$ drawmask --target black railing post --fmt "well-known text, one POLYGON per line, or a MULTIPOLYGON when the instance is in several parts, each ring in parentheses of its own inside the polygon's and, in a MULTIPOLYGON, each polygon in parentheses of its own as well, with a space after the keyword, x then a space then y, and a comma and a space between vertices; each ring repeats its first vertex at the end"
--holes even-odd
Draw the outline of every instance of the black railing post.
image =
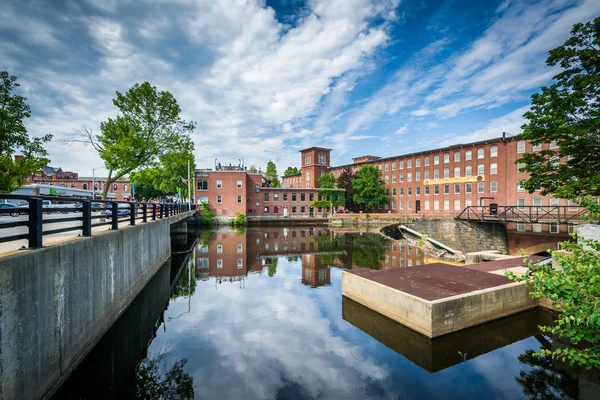
POLYGON ((154 203, 152 205, 152 220, 155 221, 157 216, 157 205, 158 204, 154 203))
POLYGON ((165 204, 164 203, 160 205, 160 219, 163 219, 164 217, 165 208, 165 204))
POLYGON ((130 225, 135 225, 136 223, 136 204, 132 202, 131 204, 130 202, 129 212, 130 210, 130 225))
POLYGON ((82 223, 82 236, 92 236, 92 220, 91 201, 87 200, 83 200, 82 203, 83 222, 82 223))
POLYGON ((145 223, 147 222, 147 205, 148 204, 144 203, 142 205, 142 210, 143 214, 142 218, 142 222, 145 223))
POLYGON ((118 230, 118 203, 114 202, 112 203, 111 204, 111 217, 112 221, 111 228, 113 230, 118 230))
POLYGON ((42 199, 34 198, 28 198, 29 208, 28 235, 28 248, 40 248, 44 245, 42 244, 43 230, 43 206, 42 199))

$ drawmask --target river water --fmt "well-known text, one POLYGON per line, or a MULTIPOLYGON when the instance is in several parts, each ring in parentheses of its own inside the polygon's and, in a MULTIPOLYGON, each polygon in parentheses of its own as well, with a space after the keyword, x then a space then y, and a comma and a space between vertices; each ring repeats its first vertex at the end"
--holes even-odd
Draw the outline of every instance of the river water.
POLYGON ((341 295, 341 276, 344 269, 361 267, 377 269, 415 267, 430 261, 426 255, 406 243, 387 240, 377 233, 334 231, 312 227, 267 227, 235 232, 231 230, 202 231, 173 245, 174 253, 171 263, 166 264, 54 397, 63 399, 148 398, 187 399, 572 399, 598 398, 598 377, 546 360, 539 360, 531 353, 553 343, 537 331, 537 324, 551 322, 552 316, 545 311, 534 310, 439 338, 430 340, 341 295))

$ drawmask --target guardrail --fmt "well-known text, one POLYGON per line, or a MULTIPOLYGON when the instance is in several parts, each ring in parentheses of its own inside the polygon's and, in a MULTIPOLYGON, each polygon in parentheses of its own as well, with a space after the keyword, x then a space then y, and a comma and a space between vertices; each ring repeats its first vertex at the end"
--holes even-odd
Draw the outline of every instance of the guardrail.
POLYGON ((460 213, 457 218, 465 220, 491 222, 501 222, 505 223, 509 222, 532 223, 552 223, 565 224, 571 222, 578 222, 586 220, 586 217, 590 216, 591 212, 585 208, 573 206, 468 206, 460 213))
MULTIPOLYGON (((43 236, 78 230, 82 231, 82 236, 92 236, 92 228, 110 225, 110 230, 119 230, 119 223, 126 222, 130 225, 136 225, 137 220, 144 223, 180 214, 189 210, 189 204, 155 203, 91 199, 81 199, 57 196, 27 196, 7 194, 0 194, 0 206, 11 201, 27 202, 27 206, 19 206, 8 208, 0 208, 0 216, 18 216, 22 214, 29 215, 27 220, 7 222, 0 220, 0 243, 3 243, 27 239, 29 248, 38 248, 43 246, 43 236), (79 225, 44 230, 44 226, 60 223, 82 221, 79 225), (71 213, 76 213, 79 215, 59 218, 44 219, 44 215, 58 212, 66 214, 71 213), (4 235, 7 229, 27 226, 27 233, 4 235), (64 208, 59 204, 44 208, 43 202, 46 200, 56 202, 63 202, 64 208)), ((192 204, 190 209, 195 210, 196 206, 192 204)))

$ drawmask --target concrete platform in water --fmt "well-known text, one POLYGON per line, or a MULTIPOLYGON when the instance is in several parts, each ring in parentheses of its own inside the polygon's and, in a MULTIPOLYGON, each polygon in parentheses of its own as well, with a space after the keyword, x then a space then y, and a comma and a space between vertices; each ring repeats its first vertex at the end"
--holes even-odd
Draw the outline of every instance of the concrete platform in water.
POLYGON ((513 282, 503 275, 507 269, 520 273, 525 272, 526 264, 521 258, 510 259, 459 267, 441 263, 430 264, 417 267, 392 269, 376 271, 368 269, 356 269, 342 272, 342 294, 347 297, 372 309, 430 338, 438 337, 539 306, 538 300, 530 297, 528 288, 522 283, 513 282))

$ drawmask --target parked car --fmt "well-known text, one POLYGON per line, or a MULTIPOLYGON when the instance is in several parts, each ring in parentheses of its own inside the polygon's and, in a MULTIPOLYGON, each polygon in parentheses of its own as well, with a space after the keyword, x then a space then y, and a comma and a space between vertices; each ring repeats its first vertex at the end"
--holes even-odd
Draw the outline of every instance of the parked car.
POLYGON ((65 208, 69 208, 73 209, 77 208, 77 204, 73 202, 74 203, 54 203, 51 201, 47 200, 43 200, 42 202, 42 206, 44 210, 51 212, 55 211, 58 212, 67 213, 70 211, 68 210, 64 210, 65 208))
POLYGON ((4 203, 0 204, 0 209, 8 209, 13 210, 15 211, 8 214, 0 214, 0 216, 6 215, 10 215, 12 217, 18 217, 20 214, 19 209, 21 209, 24 207, 17 206, 13 204, 7 203, 4 203))
MULTIPOLYGON (((129 215, 130 211, 130 205, 125 203, 119 203, 118 205, 117 214, 120 215, 129 215)), ((112 215, 112 210, 110 209, 105 210, 105 215, 109 216, 112 215)), ((109 209, 110 207, 111 206, 107 205, 109 209)))
MULTIPOLYGON (((103 209, 101 208, 105 208, 105 206, 103 203, 93 202, 95 203, 91 203, 91 209, 97 211, 103 209)), ((77 208, 83 208, 83 203, 78 203, 77 206, 77 208)), ((108 207, 110 207, 109 205, 108 207)))

